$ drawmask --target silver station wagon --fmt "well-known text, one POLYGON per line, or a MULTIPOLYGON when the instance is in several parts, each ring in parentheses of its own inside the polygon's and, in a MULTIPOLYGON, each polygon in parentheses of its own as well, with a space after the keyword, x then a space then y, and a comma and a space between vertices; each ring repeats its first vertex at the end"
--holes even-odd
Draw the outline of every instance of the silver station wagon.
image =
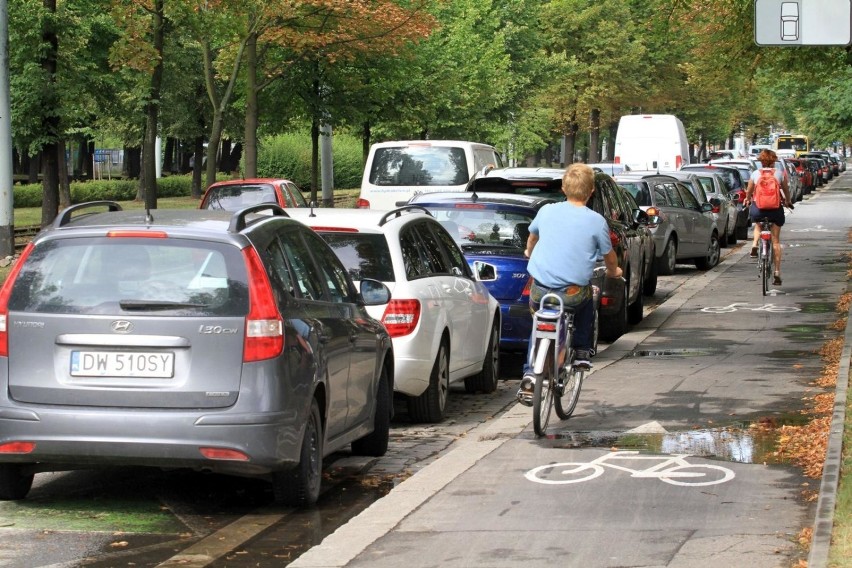
POLYGON ((318 500, 323 457, 350 444, 354 453, 379 456, 386 452, 392 411, 393 361, 391 341, 384 327, 367 313, 366 304, 388 302, 390 291, 380 281, 363 280, 358 291, 328 244, 274 203, 254 206, 235 212, 188 210, 124 211, 114 202, 95 202, 69 207, 25 249, 0 292, 0 500, 24 499, 37 472, 108 466, 146 466, 180 468, 270 479, 276 502, 302 506, 318 500))

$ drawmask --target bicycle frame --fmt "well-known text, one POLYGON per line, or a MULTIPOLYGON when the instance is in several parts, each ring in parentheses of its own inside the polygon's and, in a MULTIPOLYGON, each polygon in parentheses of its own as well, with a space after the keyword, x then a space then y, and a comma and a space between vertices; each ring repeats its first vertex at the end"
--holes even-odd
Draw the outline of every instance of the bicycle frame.
POLYGON ((541 298, 539 310, 535 312, 533 320, 533 328, 535 332, 535 343, 530 355, 529 363, 535 375, 540 376, 545 373, 545 366, 549 363, 547 359, 550 343, 554 342, 556 347, 553 351, 552 368, 553 376, 558 376, 559 362, 566 360, 565 353, 570 344, 573 327, 573 315, 565 312, 562 299, 558 294, 548 293, 541 298), (545 302, 548 298, 558 303, 558 308, 545 307, 545 302))
POLYGON ((772 221, 767 218, 758 220, 761 228, 759 237, 758 270, 761 281, 762 295, 766 295, 769 289, 769 280, 772 273, 773 261, 773 242, 771 229, 773 225, 772 221))

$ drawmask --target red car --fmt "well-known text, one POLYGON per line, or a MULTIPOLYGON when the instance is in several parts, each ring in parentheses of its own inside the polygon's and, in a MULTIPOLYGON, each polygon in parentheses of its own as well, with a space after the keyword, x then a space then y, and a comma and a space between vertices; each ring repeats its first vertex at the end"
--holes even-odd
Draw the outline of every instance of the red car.
POLYGON ((284 179, 259 178, 222 181, 212 184, 207 190, 198 208, 232 211, 236 211, 249 206, 264 203, 276 203, 284 208, 301 207, 307 207, 308 205, 301 191, 294 182, 284 179))
POLYGON ((793 165, 801 178, 801 182, 804 194, 812 192, 816 187, 816 181, 811 170, 803 160, 794 158, 788 158, 787 161, 793 165))

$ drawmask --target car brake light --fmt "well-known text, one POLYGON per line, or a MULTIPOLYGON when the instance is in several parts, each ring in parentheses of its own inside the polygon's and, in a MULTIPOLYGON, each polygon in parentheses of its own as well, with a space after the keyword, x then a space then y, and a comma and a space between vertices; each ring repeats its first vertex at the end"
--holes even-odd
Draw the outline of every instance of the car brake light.
POLYGON ((521 296, 523 298, 528 298, 530 294, 531 288, 533 282, 533 278, 532 277, 528 277, 527 281, 523 289, 521 296))
POLYGON ((421 310, 421 305, 419 300, 413 299, 407 300, 391 300, 388 304, 382 317, 382 321, 391 337, 398 337, 406 335, 414 331, 418 323, 421 310))
POLYGON ((468 203, 457 203, 459 204, 454 204, 454 208, 463 209, 486 209, 486 206, 482 204, 468 203))
POLYGON ((116 231, 111 231, 107 232, 107 238, 168 238, 167 233, 160 231, 141 231, 135 230, 131 231, 125 230, 120 230, 116 231))
POLYGON ((0 444, 0 454, 28 454, 33 452, 36 448, 36 444, 32 442, 14 441, 0 444))
POLYGON ((340 232, 357 233, 360 231, 355 228, 342 227, 320 226, 315 226, 311 225, 311 229, 316 232, 324 232, 322 231, 331 232, 340 232))
POLYGON ((215 460, 242 461, 248 461, 250 460, 249 456, 242 452, 236 450, 223 448, 213 448, 203 447, 198 449, 205 458, 215 460))
POLYGON ((720 206, 713 206, 711 210, 712 213, 717 213, 717 215, 720 211, 720 206))
POLYGON ((617 154, 614 158, 614 163, 616 164, 620 164, 620 156, 617 156, 617 154))
POLYGON ((620 245, 620 238, 615 231, 611 230, 610 231, 610 235, 611 243, 614 248, 620 245))
POLYGON ((603 306, 607 307, 611 305, 614 305, 615 301, 615 299, 610 297, 604 296, 601 299, 601 306, 603 306))
POLYGON ((367 200, 362 198, 358 198, 356 202, 356 208, 363 209, 370 209, 370 202, 367 200))
POLYGON ((8 303, 14 283, 24 263, 35 246, 31 242, 26 247, 13 267, 7 277, 0 291, 0 356, 8 357, 8 303))
POLYGON ((249 313, 246 320, 246 330, 244 342, 243 362, 251 362, 265 360, 278 356, 283 350, 284 342, 282 318, 277 308, 270 282, 257 253, 254 248, 248 247, 242 251, 248 271, 249 295, 249 313))
POLYGON ((682 165, 683 161, 682 156, 678 155, 675 160, 676 164, 676 169, 680 169, 682 165))

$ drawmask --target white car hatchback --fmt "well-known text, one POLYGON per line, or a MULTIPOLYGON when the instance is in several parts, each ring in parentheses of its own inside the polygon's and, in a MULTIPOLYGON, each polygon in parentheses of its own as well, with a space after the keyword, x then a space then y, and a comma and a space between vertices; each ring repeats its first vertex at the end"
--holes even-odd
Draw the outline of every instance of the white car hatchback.
POLYGON ((288 210, 290 216, 312 228, 329 243, 356 283, 365 278, 374 278, 386 284, 391 291, 391 302, 367 307, 368 313, 385 325, 392 339, 394 355, 395 392, 406 396, 410 419, 419 422, 439 422, 444 418, 450 385, 463 380, 467 392, 494 392, 499 375, 499 350, 501 325, 499 304, 480 280, 494 278, 493 274, 474 275, 455 241, 427 210, 419 206, 404 206, 390 211, 324 208, 288 210))

